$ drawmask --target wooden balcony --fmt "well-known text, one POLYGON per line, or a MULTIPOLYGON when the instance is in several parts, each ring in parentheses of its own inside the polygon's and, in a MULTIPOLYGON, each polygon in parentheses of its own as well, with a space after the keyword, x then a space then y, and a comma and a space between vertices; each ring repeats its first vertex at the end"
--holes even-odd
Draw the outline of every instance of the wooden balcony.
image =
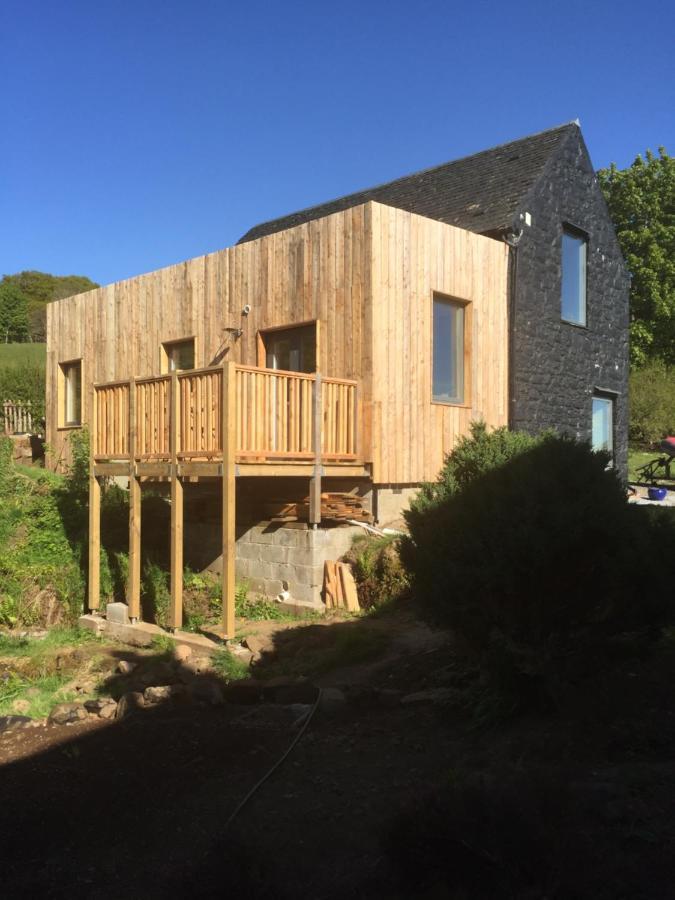
POLYGON ((345 475, 345 469, 354 469, 353 474, 364 474, 359 448, 360 414, 356 381, 227 363, 223 366, 95 385, 91 431, 93 464, 97 474, 117 474, 135 464, 137 474, 161 475, 171 465, 177 466, 178 475, 221 474, 224 446, 233 447, 237 474, 302 474, 315 465, 345 475))
POLYGON ((359 455, 360 409, 355 381, 245 366, 227 362, 223 366, 93 386, 89 510, 89 607, 93 612, 100 606, 100 552, 101 476, 129 475, 129 562, 127 601, 132 621, 140 616, 141 539, 141 481, 159 479, 170 481, 171 516, 170 539, 171 593, 169 617, 172 628, 179 628, 182 622, 183 524, 183 483, 186 478, 214 477, 222 480, 222 575, 223 625, 226 635, 234 636, 236 475, 294 475, 308 477, 310 502, 309 522, 315 527, 321 520, 321 478, 326 475, 369 475, 359 455))

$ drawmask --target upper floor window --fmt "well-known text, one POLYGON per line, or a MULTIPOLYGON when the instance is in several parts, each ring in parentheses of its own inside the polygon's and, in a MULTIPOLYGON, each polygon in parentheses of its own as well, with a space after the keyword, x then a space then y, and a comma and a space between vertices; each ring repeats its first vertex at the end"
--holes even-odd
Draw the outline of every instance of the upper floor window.
POLYGON ((70 427, 76 427, 82 425, 82 365, 81 360, 77 360, 60 364, 60 390, 61 400, 60 404, 61 410, 61 426, 70 427))
POLYGON ((162 371, 167 372, 179 371, 193 369, 195 366, 195 342, 194 338, 181 340, 162 343, 162 371))
POLYGON ((582 233, 568 227, 564 227, 562 239, 562 297, 561 314, 563 320, 580 325, 586 325, 586 279, 587 257, 587 238, 582 233))
POLYGON ((259 353, 259 365, 263 365, 268 368, 307 373, 315 373, 317 366, 317 327, 315 322, 293 327, 273 329, 259 333, 262 343, 259 353))
POLYGON ((434 402, 463 404, 465 396, 465 327, 466 309, 465 304, 434 295, 433 304, 433 361, 432 398, 434 402))

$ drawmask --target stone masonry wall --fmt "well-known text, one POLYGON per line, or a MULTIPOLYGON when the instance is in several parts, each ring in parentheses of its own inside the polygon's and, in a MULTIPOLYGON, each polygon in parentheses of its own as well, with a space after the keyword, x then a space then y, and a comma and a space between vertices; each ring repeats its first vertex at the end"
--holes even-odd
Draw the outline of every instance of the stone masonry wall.
POLYGON ((591 405, 594 390, 605 389, 615 393, 615 461, 624 478, 627 470, 629 280, 597 180, 580 133, 572 134, 552 159, 521 211, 531 213, 533 226, 525 228, 519 245, 513 352, 514 386, 512 401, 513 427, 534 432, 551 427, 584 440, 591 439, 591 405), (587 327, 567 323, 561 320, 561 245, 563 224, 575 226, 588 235, 587 262, 587 327))

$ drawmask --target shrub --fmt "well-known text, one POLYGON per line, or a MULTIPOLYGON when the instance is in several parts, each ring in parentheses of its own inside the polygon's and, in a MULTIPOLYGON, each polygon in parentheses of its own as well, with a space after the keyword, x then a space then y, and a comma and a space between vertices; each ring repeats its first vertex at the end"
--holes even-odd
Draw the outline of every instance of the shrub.
POLYGON ((399 598, 408 590, 409 584, 408 576, 401 562, 399 554, 399 539, 391 535, 383 538, 362 536, 355 541, 353 546, 345 556, 345 560, 351 564, 357 587, 359 604, 363 610, 372 609, 399 598))
POLYGON ((675 571, 675 527, 671 516, 644 515, 644 509, 629 506, 617 474, 605 468, 607 457, 592 452, 588 446, 549 434, 496 468, 488 469, 432 504, 414 506, 407 516, 411 536, 403 545, 404 561, 414 576, 415 598, 424 616, 442 626, 451 627, 479 659, 485 672, 502 689, 509 688, 517 696, 550 700, 555 684, 597 660, 597 648, 607 639, 622 633, 642 631, 656 636, 672 616, 671 592, 675 571))
POLYGON ((657 360, 640 369, 633 371, 630 376, 630 439, 635 442, 653 444, 665 436, 675 433, 675 368, 669 367, 657 360))

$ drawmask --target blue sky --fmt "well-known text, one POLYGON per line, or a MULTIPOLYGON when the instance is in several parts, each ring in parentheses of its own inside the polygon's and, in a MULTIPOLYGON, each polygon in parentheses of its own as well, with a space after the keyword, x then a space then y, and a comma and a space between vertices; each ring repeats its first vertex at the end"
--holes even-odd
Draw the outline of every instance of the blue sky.
POLYGON ((3 0, 0 11, 3 50, 0 59, 0 275, 31 268, 62 274, 85 274, 103 284, 228 246, 254 223, 580 117, 595 166, 629 164, 638 152, 661 145, 675 154, 675 5, 646 8, 631 2, 434 2, 283 2, 104 2, 3 0))

